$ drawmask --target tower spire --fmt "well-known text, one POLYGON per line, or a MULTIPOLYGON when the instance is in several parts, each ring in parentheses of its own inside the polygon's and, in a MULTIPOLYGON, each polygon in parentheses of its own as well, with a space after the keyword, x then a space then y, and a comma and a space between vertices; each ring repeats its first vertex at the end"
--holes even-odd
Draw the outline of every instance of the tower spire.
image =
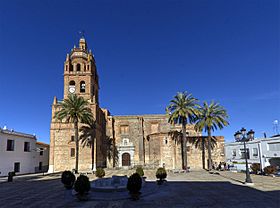
POLYGON ((79 41, 79 48, 85 50, 87 50, 87 46, 85 38, 85 34, 84 30, 80 31, 79 32, 79 33, 81 37, 79 41))

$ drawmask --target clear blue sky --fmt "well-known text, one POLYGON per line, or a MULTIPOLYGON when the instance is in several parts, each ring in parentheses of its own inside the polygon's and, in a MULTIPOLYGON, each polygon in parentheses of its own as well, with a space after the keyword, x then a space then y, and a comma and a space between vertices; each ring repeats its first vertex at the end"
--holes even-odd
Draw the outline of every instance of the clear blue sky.
POLYGON ((273 120, 280 119, 280 84, 279 17, 280 9, 278 0, 259 0, 209 1, 202 0, 168 1, 100 1, 46 1, 11 0, 1 1, 0 12, 0 85, 1 89, 0 106, 0 125, 27 133, 35 133, 40 141, 49 143, 49 131, 51 115, 51 106, 54 95, 61 99, 63 95, 63 63, 67 53, 79 39, 78 31, 85 30, 86 39, 96 58, 100 81, 100 106, 108 108, 113 115, 138 114, 152 114, 165 113, 164 108, 178 91, 188 91, 201 101, 216 100, 228 110, 230 126, 221 131, 214 132, 218 135, 224 135, 227 141, 231 141, 234 133, 242 127, 255 129, 257 138, 261 136, 264 130, 269 136, 273 134, 273 120))

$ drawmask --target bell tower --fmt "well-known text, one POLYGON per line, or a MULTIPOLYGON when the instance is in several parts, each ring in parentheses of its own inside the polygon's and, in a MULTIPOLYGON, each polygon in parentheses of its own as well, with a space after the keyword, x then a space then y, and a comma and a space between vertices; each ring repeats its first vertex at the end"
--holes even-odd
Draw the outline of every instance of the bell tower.
POLYGON ((86 41, 84 37, 81 37, 79 41, 79 45, 78 49, 74 44, 74 47, 68 55, 67 53, 66 59, 64 63, 64 99, 68 97, 69 94, 76 94, 83 97, 87 100, 94 104, 98 104, 98 95, 99 91, 98 76, 94 57, 91 51, 92 50, 88 50, 86 41))

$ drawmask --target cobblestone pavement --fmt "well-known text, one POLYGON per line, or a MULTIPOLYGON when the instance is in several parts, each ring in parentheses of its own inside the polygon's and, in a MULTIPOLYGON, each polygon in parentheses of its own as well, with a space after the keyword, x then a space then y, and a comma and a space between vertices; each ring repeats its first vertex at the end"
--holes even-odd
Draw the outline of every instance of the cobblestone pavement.
MULTIPOLYGON (((183 173, 178 174, 168 173, 167 183, 158 187, 157 191, 149 195, 142 197, 137 201, 132 201, 128 199, 112 201, 109 197, 107 201, 100 201, 90 200, 86 202, 80 202, 67 191, 64 188, 60 181, 60 175, 58 174, 43 176, 38 176, 24 179, 24 176, 19 179, 15 178, 15 181, 11 183, 0 183, 0 208, 17 207, 86 207, 110 207, 119 208, 123 207, 127 208, 132 207, 208 207, 247 207, 255 207, 280 208, 280 177, 276 178, 265 176, 252 176, 252 179, 255 184, 254 187, 249 187, 242 184, 245 178, 245 174, 239 173, 223 172, 219 172, 220 175, 216 174, 210 174, 205 171, 193 171, 187 174, 183 173)), ((119 175, 131 175, 135 170, 106 170, 106 176, 119 175)), ((147 181, 155 187, 155 170, 146 170, 147 181)), ((91 173, 89 176, 91 180, 96 179, 91 173)))

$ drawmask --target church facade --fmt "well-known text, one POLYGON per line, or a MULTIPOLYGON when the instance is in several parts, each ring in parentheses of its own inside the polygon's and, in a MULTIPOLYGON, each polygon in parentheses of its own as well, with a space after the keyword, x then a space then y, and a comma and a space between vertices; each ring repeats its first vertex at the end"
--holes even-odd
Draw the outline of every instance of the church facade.
MULTIPOLYGON (((84 171, 90 171, 92 168, 92 163, 94 163, 94 170, 96 167, 121 168, 128 168, 140 165, 147 168, 155 168, 164 166, 167 169, 182 169, 181 143, 171 136, 170 132, 180 130, 180 126, 174 126, 168 123, 168 119, 166 115, 162 114, 150 115, 130 115, 112 116, 107 109, 102 109, 99 104, 99 79, 94 57, 91 51, 88 50, 86 40, 82 37, 79 41, 79 46, 73 48, 69 54, 67 54, 64 64, 64 100, 70 93, 74 93, 79 96, 83 96, 89 102, 89 106, 96 121, 96 138, 92 147, 80 145, 79 156, 79 170, 84 171), (106 138, 111 138, 115 157, 108 158, 106 143, 106 138), (94 159, 91 155, 92 148, 94 148, 94 159)), ((55 112, 59 111, 61 102, 54 97, 52 108, 52 116, 50 130, 50 151, 49 172, 56 172, 75 169, 75 152, 74 129, 73 124, 59 121, 54 118, 55 112)), ((187 132, 188 138, 187 147, 188 165, 191 169, 196 168, 202 168, 202 152, 200 148, 195 147, 195 141, 191 139, 202 134, 195 131, 193 125, 187 125, 187 132)), ((216 137, 216 146, 212 152, 213 162, 219 162, 224 161, 224 137, 216 137)), ((79 123, 79 128, 84 124, 79 123)))

